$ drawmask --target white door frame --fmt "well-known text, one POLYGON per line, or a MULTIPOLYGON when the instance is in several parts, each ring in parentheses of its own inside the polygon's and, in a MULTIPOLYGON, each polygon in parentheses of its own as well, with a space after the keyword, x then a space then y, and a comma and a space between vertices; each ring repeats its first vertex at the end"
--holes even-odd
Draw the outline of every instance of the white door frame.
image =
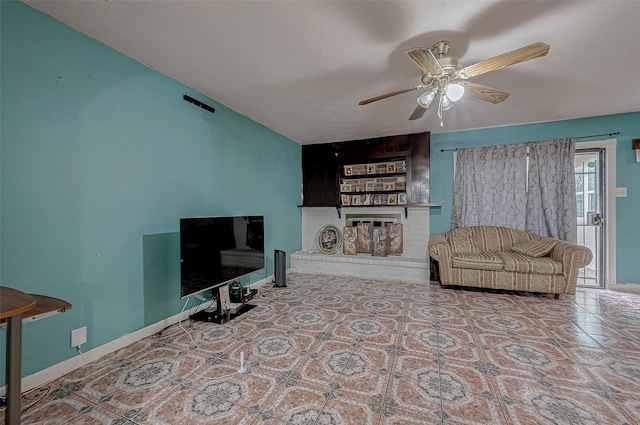
POLYGON ((616 199, 615 195, 616 183, 616 151, 617 139, 611 139, 576 143, 576 150, 587 149, 604 149, 605 180, 606 184, 604 198, 604 229, 606 237, 604 245, 604 253, 606 268, 605 276, 603 276, 605 289, 613 289, 617 286, 616 273, 616 199))

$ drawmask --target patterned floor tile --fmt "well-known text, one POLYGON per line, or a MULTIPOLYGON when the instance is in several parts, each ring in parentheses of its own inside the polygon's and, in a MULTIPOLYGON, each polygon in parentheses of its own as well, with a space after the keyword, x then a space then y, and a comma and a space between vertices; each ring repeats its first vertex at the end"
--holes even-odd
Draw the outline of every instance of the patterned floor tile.
POLYGON ((316 385, 329 390, 335 389, 342 373, 346 367, 353 367, 349 362, 351 355, 355 348, 355 342, 348 342, 329 339, 330 340, 321 341, 308 356, 300 367, 296 369, 304 381, 308 381, 316 385))
POLYGON ((396 318, 378 315, 370 315, 359 313, 349 313, 342 315, 340 322, 336 326, 332 333, 335 338, 348 341, 352 341, 356 339, 370 344, 387 346, 395 344, 397 339, 399 324, 396 318))
POLYGON ((489 364, 494 365, 501 374, 508 374, 512 373, 516 374, 521 372, 532 373, 536 372, 535 367, 528 356, 529 353, 523 349, 519 342, 510 336, 502 335, 488 335, 482 334, 478 336, 478 345, 483 350, 482 354, 489 364))
POLYGON ((260 412, 262 420, 277 419, 287 423, 300 424, 312 424, 318 421, 318 423, 336 424, 340 423, 338 415, 334 412, 330 410, 324 411, 325 405, 331 394, 331 390, 325 390, 315 385, 302 382, 300 386, 290 387, 285 388, 269 400, 269 406, 260 412))
POLYGON ((372 314, 395 317, 401 315, 405 307, 405 301, 398 299, 365 296, 361 296, 358 303, 352 305, 352 311, 364 314, 372 314))
POLYGON ((412 303, 408 317, 415 320, 427 322, 444 326, 448 326, 467 327, 471 324, 465 314, 465 310, 461 308, 438 304, 436 305, 417 305, 416 303, 412 303))
POLYGON ((536 374, 523 374, 514 375, 512 374, 506 375, 499 374, 490 378, 494 383, 496 393, 499 399, 505 402, 514 402, 526 404, 536 397, 545 396, 552 396, 550 384, 541 377, 536 374))
POLYGON ((313 296, 303 300, 301 304, 309 308, 315 308, 337 310, 346 309, 351 311, 354 297, 351 293, 333 292, 318 293, 313 296))
POLYGON ((335 373, 339 374, 338 383, 338 389, 365 396, 372 396, 376 394, 383 394, 386 389, 390 374, 390 370, 393 365, 393 355, 388 353, 385 349, 380 347, 360 344, 352 351, 348 357, 340 353, 329 357, 325 360, 324 365, 335 373))
POLYGON ((498 311, 508 311, 513 314, 521 314, 527 311, 524 307, 510 296, 498 294, 489 294, 482 293, 469 297, 465 297, 465 303, 468 308, 473 309, 489 310, 493 312, 498 311))
POLYGON ((544 329, 533 319, 524 316, 497 311, 489 313, 481 313, 475 309, 468 311, 473 318, 473 325, 478 328, 487 333, 515 335, 522 339, 530 339, 543 340, 549 338, 544 329))
POLYGON ((614 389, 622 393, 633 394, 640 394, 640 361, 636 363, 611 358, 600 366, 589 368, 588 373, 599 383, 614 389))
POLYGON ((441 356, 444 361, 449 363, 474 364, 483 360, 481 353, 474 341, 472 335, 461 329, 453 328, 444 326, 439 328, 435 333, 431 330, 423 331, 417 331, 415 334, 425 346, 423 349, 432 350, 436 350, 441 356))
POLYGON ((121 415, 104 408, 71 392, 53 390, 32 408, 24 412, 21 416, 21 423, 26 424, 45 424, 49 425, 70 424, 110 424, 135 425, 126 418, 135 417, 139 412, 135 411, 127 412, 127 417, 121 415))
POLYGON ((377 401, 383 398, 381 395, 371 396, 363 396, 339 389, 333 392, 328 400, 322 413, 328 413, 330 412, 335 421, 329 423, 337 425, 377 425, 384 410, 385 406, 377 401))
POLYGON ((509 402, 500 402, 505 418, 506 423, 513 425, 573 425, 560 406, 552 396, 541 395, 535 396, 532 400, 532 404, 528 404, 509 402))
POLYGON ((289 309, 286 315, 282 315, 281 317, 274 321, 274 325, 283 327, 287 329, 295 330, 299 330, 307 332, 327 332, 332 331, 338 318, 339 314, 337 311, 329 309, 322 309, 305 306, 296 306, 289 309))
POLYGON ((609 398, 608 394, 599 387, 594 385, 582 387, 578 385, 570 386, 551 385, 551 391, 569 419, 572 423, 581 424, 595 423, 598 424, 621 424, 630 423, 630 418, 620 412, 620 406, 613 400, 609 398))
MULTIPOLYGON (((309 352, 317 343, 317 337, 313 334, 293 330, 286 331, 265 326, 266 327, 249 339, 245 339, 232 346, 229 351, 229 359, 239 365, 241 355, 248 365, 257 365, 277 371, 284 371, 297 368, 305 361, 309 352)), ((271 325, 267 320, 264 325, 271 325)))
POLYGON ((142 411, 161 400, 166 392, 171 391, 172 380, 190 374, 200 365, 204 363, 204 359, 191 356, 178 356, 175 351, 164 348, 158 348, 142 355, 134 361, 128 363, 131 359, 110 370, 105 370, 100 373, 82 381, 66 381, 56 392, 64 393, 70 391, 105 408, 124 416, 133 411, 142 411))
POLYGON ((468 399, 462 397, 454 400, 443 400, 442 407, 443 424, 450 425, 469 425, 492 424, 505 424, 507 420, 502 410, 500 403, 491 397, 476 396, 468 399))
POLYGON ((392 405, 401 412, 410 412, 415 416, 420 416, 430 418, 439 418, 435 416, 441 411, 441 382, 438 364, 421 357, 416 357, 409 355, 404 355, 396 359, 391 377, 384 400, 388 405, 392 405))
POLYGON ((259 412, 257 408, 244 406, 235 402, 242 399, 249 389, 242 381, 224 380, 211 381, 198 388, 184 386, 175 388, 170 394, 134 420, 138 423, 148 425, 197 424, 208 424, 212 423, 229 425, 234 424, 249 424, 255 420, 259 412), (224 393, 224 397, 217 396, 224 393))
POLYGON ((521 352, 525 354, 538 373, 552 383, 559 382, 569 382, 576 385, 583 385, 587 384, 592 380, 581 365, 566 356, 566 352, 550 344, 540 343, 535 344, 530 341, 520 341, 521 352))
POLYGON ((554 340, 564 345, 580 345, 597 348, 601 346, 597 342, 577 325, 571 322, 557 318, 551 319, 539 318, 540 325, 546 330, 549 337, 554 340))

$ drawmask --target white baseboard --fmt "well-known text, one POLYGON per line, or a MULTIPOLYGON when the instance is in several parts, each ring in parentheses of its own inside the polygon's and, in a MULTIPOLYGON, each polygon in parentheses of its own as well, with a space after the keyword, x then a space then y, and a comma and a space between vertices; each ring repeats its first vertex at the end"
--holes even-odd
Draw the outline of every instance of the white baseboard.
POLYGON ((607 289, 614 291, 627 292, 636 293, 640 293, 640 284, 634 283, 618 283, 620 284, 609 285, 607 289))
MULTIPOLYGON (((116 339, 86 352, 49 367, 43 370, 22 378, 21 385, 21 389, 22 393, 32 390, 61 377, 87 364, 99 359, 104 356, 154 334, 168 327, 188 318, 190 314, 197 312, 207 307, 209 303, 202 303, 195 310, 191 309, 180 313, 116 339)), ((267 276, 267 277, 250 285, 252 287, 259 288, 271 282, 274 276, 267 276)), ((0 396, 6 396, 6 384, 0 388, 0 396)))

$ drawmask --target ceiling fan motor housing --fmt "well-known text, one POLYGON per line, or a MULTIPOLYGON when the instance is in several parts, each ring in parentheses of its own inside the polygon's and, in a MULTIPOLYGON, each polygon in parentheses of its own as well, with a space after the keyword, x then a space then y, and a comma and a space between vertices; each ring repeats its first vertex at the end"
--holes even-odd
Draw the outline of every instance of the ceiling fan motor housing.
POLYGON ((439 64, 442 69, 442 73, 437 75, 423 74, 422 79, 423 84, 428 85, 433 84, 434 80, 444 83, 439 85, 445 85, 449 82, 459 77, 459 73, 462 68, 462 63, 460 59, 453 57, 443 57, 437 59, 439 64))
POLYGON ((458 71, 462 69, 462 63, 460 59, 453 57, 443 57, 438 59, 438 61, 442 68, 444 74, 452 75, 454 79, 458 75, 458 71))
POLYGON ((432 45, 431 50, 433 54, 437 57, 441 57, 447 54, 450 47, 450 42, 446 40, 444 40, 436 43, 432 45))

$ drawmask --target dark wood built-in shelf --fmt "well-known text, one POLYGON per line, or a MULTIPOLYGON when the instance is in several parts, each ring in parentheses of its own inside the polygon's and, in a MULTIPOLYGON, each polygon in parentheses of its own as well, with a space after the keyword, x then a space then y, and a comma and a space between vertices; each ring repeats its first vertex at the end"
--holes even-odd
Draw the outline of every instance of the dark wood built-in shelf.
POLYGON ((342 206, 340 195, 375 194, 406 193, 406 204, 392 205, 350 205, 344 207, 393 207, 406 208, 416 206, 429 206, 429 178, 430 132, 342 142, 302 146, 303 188, 303 200, 302 207, 335 207, 339 210, 342 206), (374 190, 362 192, 340 192, 340 184, 343 179, 387 178, 396 176, 406 176, 404 189, 382 191, 374 190), (404 172, 349 175, 343 173, 345 165, 392 162, 405 161, 405 168, 404 172))

